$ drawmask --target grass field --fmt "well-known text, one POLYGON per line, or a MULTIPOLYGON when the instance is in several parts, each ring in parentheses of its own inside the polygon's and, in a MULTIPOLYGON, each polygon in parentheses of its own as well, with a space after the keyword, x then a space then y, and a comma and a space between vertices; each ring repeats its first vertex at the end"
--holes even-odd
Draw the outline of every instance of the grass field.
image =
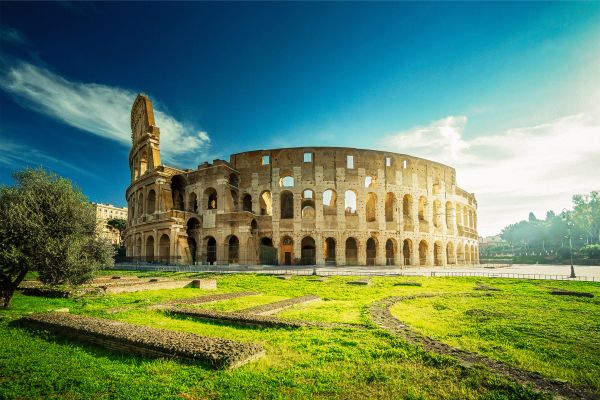
MULTIPOLYGON (((16 295, 11 308, 0 313, 0 398, 43 398, 86 399, 93 398, 266 399, 307 398, 362 399, 366 398, 399 399, 443 398, 454 399, 528 399, 545 397, 483 368, 465 369, 453 358, 429 353, 375 327, 370 321, 367 306, 378 299, 415 293, 440 293, 449 296, 409 300, 393 307, 394 314, 418 330, 453 345, 478 352, 554 378, 562 379, 593 392, 600 393, 599 381, 600 285, 580 282, 521 281, 472 278, 372 278, 370 286, 347 285, 352 277, 332 277, 324 282, 311 282, 309 277, 293 277, 290 281, 257 275, 218 275, 218 292, 255 291, 260 295, 195 306, 223 311, 232 311, 308 294, 319 295, 323 300, 281 311, 277 317, 355 324, 356 328, 333 329, 317 328, 285 329, 244 327, 170 316, 158 310, 148 310, 149 305, 173 299, 193 297, 216 292, 189 288, 70 299, 49 299, 16 295), (26 313, 48 311, 64 307, 75 313, 259 344, 266 348, 266 357, 234 370, 212 370, 199 365, 129 356, 82 344, 76 344, 44 332, 24 330, 12 322, 26 313), (594 293, 594 298, 548 295, 549 287, 594 293), (502 289, 486 297, 473 290, 477 281, 502 289), (398 281, 420 281, 423 286, 394 286, 398 281)), ((197 274, 164 274, 171 276, 201 276, 197 274)))

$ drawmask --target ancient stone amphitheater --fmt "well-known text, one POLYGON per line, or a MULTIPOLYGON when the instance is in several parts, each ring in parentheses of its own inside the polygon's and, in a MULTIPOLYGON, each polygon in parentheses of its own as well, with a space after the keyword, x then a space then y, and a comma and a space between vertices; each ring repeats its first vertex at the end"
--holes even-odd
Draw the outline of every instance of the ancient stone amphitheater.
POLYGON ((458 188, 454 168, 431 161, 398 153, 338 147, 312 147, 260 150, 234 154, 229 161, 218 160, 200 165, 194 170, 182 170, 164 165, 160 161, 160 130, 155 125, 151 101, 145 95, 138 95, 131 112, 132 146, 129 157, 131 184, 125 193, 129 209, 126 236, 127 259, 143 262, 194 264, 366 265, 431 266, 478 263, 476 201, 474 195, 458 188))

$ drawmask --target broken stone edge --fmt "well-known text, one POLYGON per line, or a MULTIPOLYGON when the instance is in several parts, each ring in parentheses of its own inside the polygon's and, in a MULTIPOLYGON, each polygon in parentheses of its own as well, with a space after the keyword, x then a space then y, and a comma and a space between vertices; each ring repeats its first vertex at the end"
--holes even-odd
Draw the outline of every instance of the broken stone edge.
POLYGON ((44 329, 60 335, 73 339, 124 353, 131 353, 154 358, 173 358, 188 361, 205 363, 213 368, 219 368, 228 369, 235 368, 265 355, 265 351, 260 345, 250 344, 225 339, 201 336, 190 333, 141 326, 117 321, 58 312, 52 312, 27 316, 19 320, 24 326, 44 329))

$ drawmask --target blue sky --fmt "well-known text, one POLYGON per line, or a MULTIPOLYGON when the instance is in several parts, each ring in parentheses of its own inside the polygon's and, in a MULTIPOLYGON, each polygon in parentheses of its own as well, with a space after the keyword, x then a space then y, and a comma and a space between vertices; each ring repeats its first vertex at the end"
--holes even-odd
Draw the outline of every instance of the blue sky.
POLYGON ((159 112, 163 158, 170 165, 193 168, 202 161, 228 157, 231 153, 260 148, 331 145, 392 150, 436 160, 456 167, 459 186, 478 196, 480 234, 496 234, 505 225, 527 217, 530 210, 542 217, 547 209, 570 207, 570 195, 600 189, 600 3, 67 3, 0 3, 0 11, 0 183, 11 183, 10 172, 28 165, 41 165, 72 179, 94 201, 124 205, 124 191, 128 184, 129 111, 136 92, 148 93, 159 112))

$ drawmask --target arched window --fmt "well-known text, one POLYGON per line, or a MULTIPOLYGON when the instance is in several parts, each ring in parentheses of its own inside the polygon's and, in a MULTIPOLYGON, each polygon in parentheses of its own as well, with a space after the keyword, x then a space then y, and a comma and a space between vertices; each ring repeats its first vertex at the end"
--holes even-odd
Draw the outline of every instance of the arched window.
POLYGON ((286 175, 288 176, 282 176, 279 181, 280 187, 294 187, 294 178, 290 175, 286 175))
POLYGON ((358 261, 358 248, 357 243, 355 238, 349 237, 347 239, 345 244, 346 262, 347 265, 356 265, 358 261))
POLYGON ((170 240, 168 235, 167 234, 163 234, 160 239, 159 244, 159 256, 162 262, 170 262, 170 240))
POLYGON ((419 221, 425 221, 426 219, 426 211, 427 201, 426 197, 422 196, 419 199, 418 215, 419 221))
POLYGON ((146 240, 146 261, 149 262, 153 262, 154 260, 154 237, 152 236, 148 236, 146 240))
POLYGON ((246 194, 243 198, 243 211, 253 212, 252 211, 252 198, 250 194, 246 194))
POLYGON ((386 250, 386 265, 395 265, 396 263, 395 257, 396 255, 396 245, 394 240, 390 238, 386 242, 385 248, 386 250))
POLYGON ((443 250, 442 243, 438 241, 434 243, 434 265, 437 266, 442 266, 443 264, 443 250))
POLYGON ((345 215, 356 215, 356 210, 357 198, 356 194, 357 193, 352 190, 348 190, 344 193, 345 215))
POLYGON ((281 240, 280 262, 284 265, 292 265, 293 259, 293 239, 288 236, 284 236, 281 240))
POLYGON ((366 176, 364 182, 364 187, 367 188, 374 188, 376 185, 376 177, 372 176, 366 176))
POLYGON ((146 209, 148 214, 153 214, 156 210, 155 211, 156 203, 156 195, 154 190, 150 190, 148 193, 147 200, 146 209))
POLYGON ((184 211, 184 195, 186 183, 185 179, 180 175, 174 175, 171 180, 171 188, 173 204, 173 209, 178 210, 184 211))
POLYGON ((188 210, 191 212, 197 213, 198 209, 198 203, 196 194, 192 192, 189 196, 188 199, 188 210))
POLYGON ((447 245, 446 253, 447 261, 448 264, 456 264, 456 256, 454 250, 454 246, 452 242, 448 242, 447 245))
POLYGON ((375 239, 371 237, 367 240, 366 245, 366 264, 369 265, 375 265, 376 260, 377 246, 375 239))
POLYGON ((280 210, 282 219, 294 219, 294 213, 293 194, 288 191, 283 191, 280 195, 280 210))
POLYGON ((217 245, 216 240, 213 236, 209 236, 205 238, 206 246, 206 260, 209 265, 213 265, 216 261, 217 251, 217 245))
POLYGON ((148 161, 147 151, 145 149, 141 152, 140 161, 140 176, 144 175, 147 171, 148 161))
POLYGON ((204 194, 206 209, 209 210, 217 209, 218 205, 218 201, 217 194, 216 190, 214 188, 210 187, 210 188, 205 189, 204 194))
POLYGON ((234 235, 233 235, 229 238, 228 243, 227 252, 228 262, 231 263, 238 263, 239 261, 239 239, 234 235))
POLYGON ((393 222, 395 219, 395 207, 396 199, 394 193, 390 192, 389 191, 386 195, 385 202, 385 218, 386 222, 393 222))
POLYGON ((404 265, 411 265, 411 259, 412 243, 409 239, 405 239, 403 243, 403 249, 402 249, 404 260, 404 265))
POLYGON ((336 192, 330 189, 328 189, 323 192, 323 197, 322 201, 323 207, 323 215, 337 215, 336 204, 336 192))
POLYGON ((325 260, 326 264, 331 265, 335 265, 336 263, 336 243, 334 238, 330 237, 328 237, 325 241, 324 248, 325 260))
POLYGON ((428 245, 426 241, 422 240, 419 244, 419 257, 420 265, 424 266, 425 265, 427 264, 427 259, 428 245))
POLYGON ((302 219, 315 219, 315 208, 314 193, 311 189, 307 189, 303 191, 302 199, 301 208, 302 219))
POLYGON ((306 237, 301 240, 301 265, 314 265, 316 262, 316 249, 315 242, 313 238, 309 236, 306 237))
POLYGON ((239 185, 239 178, 237 174, 233 173, 231 173, 229 177, 229 183, 231 186, 238 187, 239 185))
POLYGON ((272 215, 272 199, 271 192, 269 191, 265 191, 263 192, 262 192, 259 198, 260 206, 260 215, 272 215))
POLYGON ((377 217, 376 212, 377 198, 375 193, 371 192, 370 191, 367 195, 366 202, 366 220, 367 222, 371 222, 376 221, 377 217))

